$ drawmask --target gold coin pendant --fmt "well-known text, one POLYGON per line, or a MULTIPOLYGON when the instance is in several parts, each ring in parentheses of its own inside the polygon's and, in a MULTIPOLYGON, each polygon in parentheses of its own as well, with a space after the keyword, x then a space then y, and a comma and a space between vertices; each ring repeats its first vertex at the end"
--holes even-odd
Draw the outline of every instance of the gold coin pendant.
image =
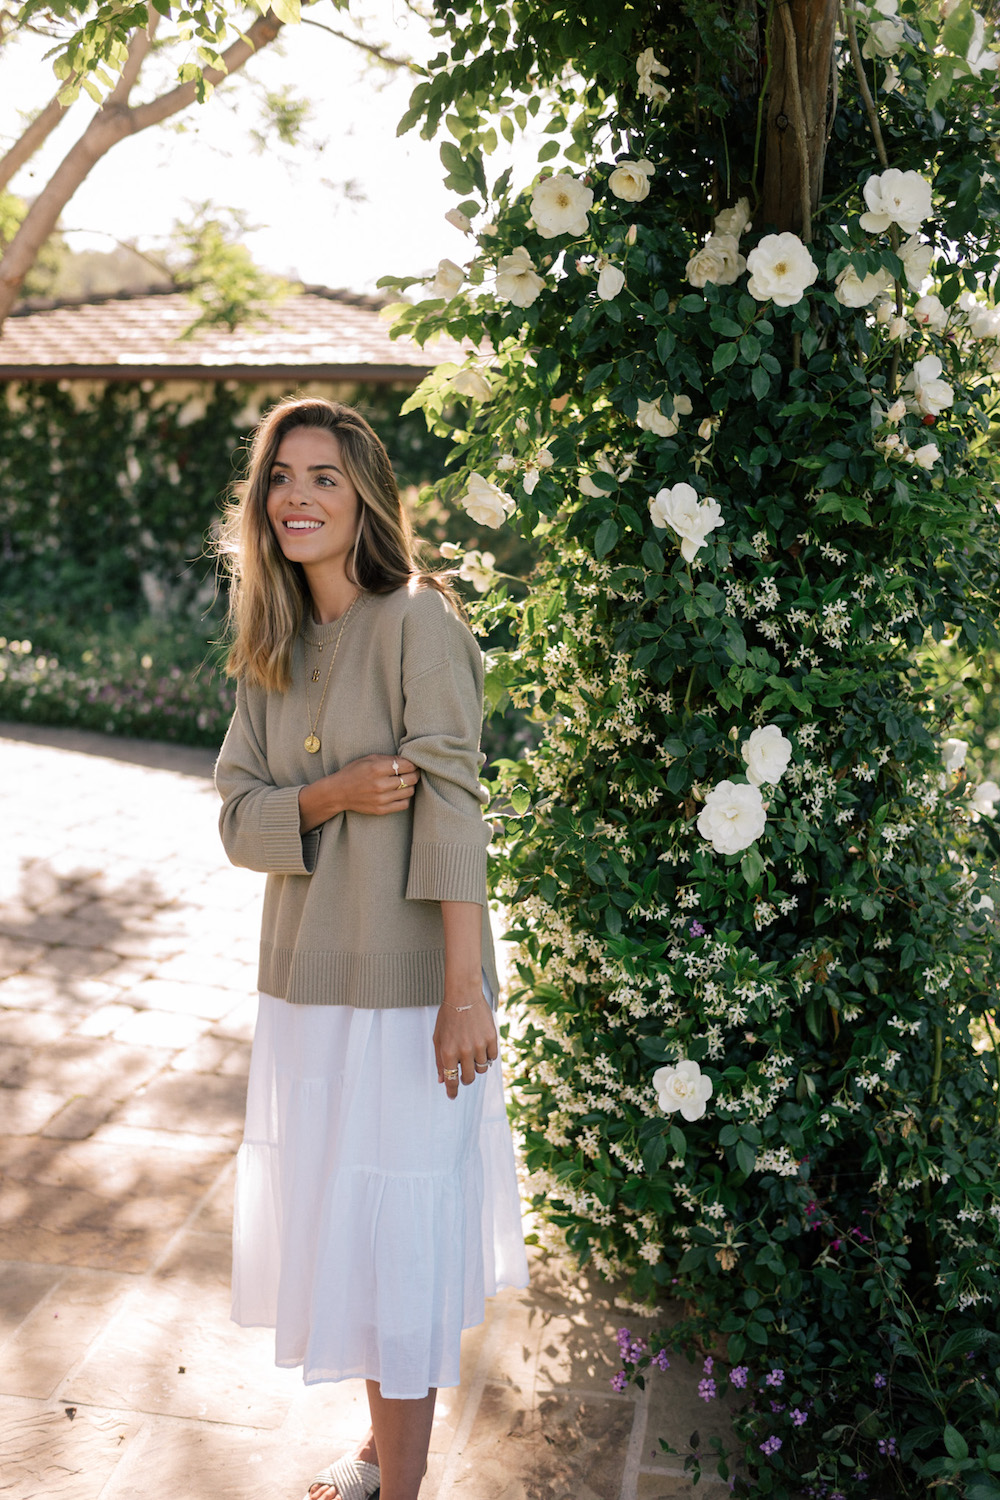
POLYGON ((311 754, 317 753, 321 747, 321 742, 318 736, 312 733, 305 738, 304 745, 305 750, 311 754))

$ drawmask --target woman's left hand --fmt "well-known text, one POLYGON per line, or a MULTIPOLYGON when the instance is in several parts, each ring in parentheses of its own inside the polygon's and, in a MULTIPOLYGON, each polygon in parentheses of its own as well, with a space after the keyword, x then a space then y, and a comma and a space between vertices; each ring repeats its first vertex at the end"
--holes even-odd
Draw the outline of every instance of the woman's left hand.
POLYGON ((481 992, 447 998, 439 1010, 434 1035, 434 1043, 439 1081, 444 1084, 449 1098, 454 1099, 458 1094, 459 1079, 465 1085, 473 1083, 478 1076, 484 1076, 498 1055, 498 1038, 492 1008, 481 992))

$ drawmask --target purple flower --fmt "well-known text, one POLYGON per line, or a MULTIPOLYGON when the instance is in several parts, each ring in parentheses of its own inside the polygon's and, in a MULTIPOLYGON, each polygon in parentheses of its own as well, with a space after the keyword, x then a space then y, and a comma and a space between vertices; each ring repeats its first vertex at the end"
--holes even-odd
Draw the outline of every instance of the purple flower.
POLYGON ((706 930, 702 924, 696 920, 692 920, 690 928, 690 932, 693 937, 699 937, 704 935, 706 930))
POLYGON ((766 1378, 766 1385, 774 1387, 779 1387, 783 1384, 784 1378, 784 1371, 780 1368, 773 1368, 766 1378))
POLYGON ((665 1371, 670 1367, 668 1358, 665 1350, 660 1350, 653 1358, 653 1362, 661 1371, 665 1371))
POLYGON ((611 1378, 610 1383, 613 1390, 617 1392, 623 1392, 628 1383, 628 1376, 624 1369, 619 1371, 611 1378))
POLYGON ((895 1456, 897 1453, 896 1439, 892 1436, 887 1439, 878 1439, 878 1449, 880 1453, 885 1456, 895 1456))
POLYGON ((716 1399, 716 1384, 713 1378, 704 1378, 699 1382, 698 1389, 698 1393, 700 1398, 706 1401, 710 1401, 716 1399))
POLYGON ((730 1382, 735 1388, 744 1389, 747 1385, 749 1372, 748 1367, 742 1366, 737 1366, 732 1369, 730 1373, 730 1382))
POLYGON ((876 1389, 881 1389, 887 1387, 887 1378, 884 1373, 878 1372, 874 1377, 873 1384, 876 1389))
POLYGON ((784 1403, 772 1400, 770 1403, 771 1412, 776 1415, 782 1413, 786 1408, 784 1403))
POLYGON ((792 1420, 795 1426, 803 1426, 807 1420, 807 1413, 797 1408, 793 1408, 791 1414, 792 1420))
POLYGON ((759 1445, 760 1450, 767 1456, 771 1456, 780 1450, 782 1446, 782 1440, 774 1434, 759 1445))

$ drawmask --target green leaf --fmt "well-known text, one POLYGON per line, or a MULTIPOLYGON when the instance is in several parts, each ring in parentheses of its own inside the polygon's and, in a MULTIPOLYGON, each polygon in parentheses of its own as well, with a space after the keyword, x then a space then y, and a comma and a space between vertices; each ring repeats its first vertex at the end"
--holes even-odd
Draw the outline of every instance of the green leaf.
POLYGON ((762 365, 756 365, 752 371, 751 376, 751 387, 755 398, 760 401, 767 395, 770 389, 770 377, 762 365))
POLYGON ((969 1449, 967 1441, 954 1426, 948 1425, 944 1428, 943 1439, 946 1449, 950 1456, 958 1461, 969 1457, 969 1449))
POLYGON ((607 518, 599 525, 595 538, 595 554, 599 559, 604 557, 614 548, 619 536, 619 527, 614 520, 607 518))
POLYGON ((756 1161, 756 1153, 750 1143, 741 1139, 737 1144, 735 1150, 738 1166, 747 1177, 753 1172, 756 1161))
POLYGON ((739 353, 739 346, 736 342, 719 345, 714 351, 712 363, 713 373, 719 373, 733 364, 739 353))
POLYGON ((686 1138, 681 1128, 674 1124, 671 1124, 669 1131, 670 1142, 677 1157, 683 1158, 686 1151, 686 1138))
POLYGON ((283 23, 297 25, 301 19, 301 9, 300 0, 271 0, 271 8, 274 13, 283 23))
POLYGON ((523 816, 530 806, 531 798, 528 790, 523 784, 519 783, 512 790, 510 796, 511 803, 518 816, 523 816))
POLYGON ((538 153, 538 161, 543 163, 549 161, 559 154, 560 149, 560 143, 556 140, 549 140, 543 144, 538 153))
POLYGON ((763 875, 765 866, 762 858, 756 847, 751 846, 743 856, 740 863, 741 872, 748 885, 752 888, 757 885, 763 875))

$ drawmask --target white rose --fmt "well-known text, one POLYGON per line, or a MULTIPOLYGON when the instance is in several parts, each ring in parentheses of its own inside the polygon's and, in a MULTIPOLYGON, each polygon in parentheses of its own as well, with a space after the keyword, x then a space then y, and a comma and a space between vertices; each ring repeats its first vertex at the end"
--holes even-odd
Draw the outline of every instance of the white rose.
POLYGON ((657 1094, 659 1107, 665 1113, 679 1112, 685 1120, 692 1122, 702 1118, 706 1112, 707 1102, 713 1091, 712 1081, 701 1073, 700 1064, 687 1059, 681 1059, 676 1065, 664 1066, 655 1071, 652 1079, 653 1087, 657 1094))
POLYGON ((892 278, 885 269, 861 277, 853 266, 849 264, 837 275, 834 296, 844 307, 857 308, 866 306, 878 296, 886 292, 892 283, 892 278))
POLYGON ((448 542, 440 543, 439 551, 441 555, 447 559, 451 560, 461 555, 463 551, 462 547, 457 544, 448 542))
MULTIPOLYGON (((605 496, 608 492, 597 486, 589 475, 583 475, 579 482, 579 487, 582 493, 592 498, 599 498, 605 496)), ((602 450, 596 456, 597 469, 617 479, 614 469, 606 452, 602 450)))
POLYGON ((894 341, 904 342, 912 336, 913 330, 904 317, 893 317, 887 325, 887 336, 894 341))
POLYGON ((929 471, 940 458, 940 451, 936 443, 929 442, 914 450, 911 455, 912 461, 918 466, 929 471))
POLYGON ((720 286, 733 284, 746 269, 747 261, 739 252, 737 239, 734 235, 714 233, 710 236, 705 245, 690 258, 685 269, 685 276, 692 285, 700 288, 709 283, 720 286))
POLYGON ((936 332, 942 331, 948 322, 948 314, 937 296, 930 294, 919 298, 912 310, 912 315, 917 323, 936 332))
POLYGON ((637 88, 639 93, 656 102, 664 102, 669 96, 668 91, 654 80, 654 75, 666 77, 669 73, 668 69, 656 61, 653 48, 651 47, 644 50, 639 56, 636 63, 638 78, 637 88))
POLYGON ((978 78, 985 71, 996 70, 1000 59, 997 53, 985 47, 985 24, 983 16, 973 11, 974 32, 966 57, 966 62, 971 73, 978 78))
POLYGON ((914 233, 900 247, 897 253, 903 264, 905 277, 912 290, 919 291, 922 284, 929 274, 934 255, 932 246, 921 244, 914 233))
POLYGON ((929 355, 918 361, 904 383, 904 388, 912 392, 917 408, 926 415, 936 416, 954 402, 954 391, 952 386, 939 378, 943 368, 941 360, 935 355, 929 355))
POLYGON ((993 816, 996 802, 1000 800, 1000 788, 995 781, 988 780, 974 787, 970 799, 971 803, 978 813, 985 816, 993 816))
POLYGON ((915 171, 903 171, 893 167, 867 178, 863 192, 869 210, 860 217, 861 228, 873 233, 882 233, 895 223, 908 235, 915 233, 923 221, 932 216, 931 185, 915 171))
POLYGON ((488 401, 492 394, 492 388, 488 379, 479 371, 469 367, 458 372, 452 382, 454 388, 459 394, 478 401, 488 401))
POLYGON ((765 236, 747 257, 747 266, 751 274, 747 288, 751 296, 760 301, 773 300, 778 306, 789 306, 799 302, 818 275, 818 269, 809 252, 798 236, 790 232, 765 236))
POLYGON ((741 235, 752 227, 750 221, 750 206, 748 197, 741 197, 736 205, 722 211, 715 218, 715 234, 730 235, 738 240, 741 235))
POLYGON ((1000 309, 981 303, 977 302, 974 308, 969 310, 967 317, 967 322, 970 333, 976 340, 996 339, 1000 338, 1000 309))
POLYGON ((498 264, 495 284, 497 295, 521 308, 527 308, 533 303, 544 288, 545 282, 535 271, 533 263, 526 248, 518 245, 510 254, 501 257, 498 264))
POLYGON ((464 233, 468 233, 471 228, 471 221, 467 215, 457 208, 452 208, 445 215, 445 220, 464 233))
POLYGON ((942 759, 946 772, 952 773, 957 771, 963 767, 969 746, 967 742, 956 738, 947 738, 942 745, 942 759))
POLYGON ((597 287, 598 296, 602 300, 611 300, 618 295, 625 283, 625 275, 620 268, 605 261, 600 266, 597 287))
POLYGON ((678 418, 682 415, 689 415, 692 410, 692 405, 689 397, 682 395, 672 397, 666 396, 673 404, 673 416, 667 416, 662 412, 661 401, 665 398, 659 398, 654 401, 638 400, 637 424, 644 430, 651 431, 656 435, 664 438, 673 436, 678 432, 680 425, 678 418))
POLYGON ((875 0, 874 8, 880 18, 869 23, 868 35, 862 48, 863 56, 867 58, 878 58, 891 56, 899 50, 903 40, 905 29, 903 21, 897 15, 897 0, 875 0))
POLYGON ((900 397, 890 406, 885 415, 885 421, 889 423, 896 424, 904 418, 907 410, 905 401, 900 397))
POLYGON ((654 167, 646 158, 636 161, 626 160, 619 163, 609 176, 608 185, 614 196, 626 202, 635 203, 643 201, 648 195, 650 190, 650 178, 654 172, 654 167))
POLYGON ((768 725, 754 730, 741 748, 741 754, 747 766, 747 779, 750 784, 758 787, 764 783, 776 784, 786 769, 792 753, 792 745, 777 725, 768 725))
POLYGON ((554 457, 551 451, 546 448, 542 448, 537 454, 534 461, 539 468, 548 468, 553 466, 554 462, 554 457))
POLYGON ((761 793, 758 787, 724 780, 709 793, 697 821, 698 832, 712 844, 714 851, 721 854, 734 854, 746 849, 762 835, 766 824, 766 814, 761 793))
POLYGON ((458 573, 460 579, 470 582, 479 593, 485 593, 492 586, 496 559, 492 553, 473 550, 466 553, 458 573))
POLYGON ((705 543, 709 532, 725 524, 717 501, 711 497, 699 502, 697 493, 691 485, 681 482, 668 489, 662 489, 648 501, 649 513, 654 524, 661 529, 671 529, 681 537, 681 554, 688 563, 694 561, 697 552, 705 543))
POLYGON ((499 527, 515 507, 514 501, 507 495, 483 476, 474 472, 469 476, 467 493, 461 502, 466 512, 475 523, 495 529, 499 527))
POLYGON ((464 271, 455 263, 448 259, 443 259, 439 262, 436 274, 430 285, 430 292, 433 297, 451 300, 459 291, 465 279, 464 271))
POLYGON ((564 234, 585 235, 588 229, 587 213, 593 203, 593 191, 567 172, 545 178, 535 189, 531 201, 531 214, 539 233, 544 237, 549 238, 564 234))

